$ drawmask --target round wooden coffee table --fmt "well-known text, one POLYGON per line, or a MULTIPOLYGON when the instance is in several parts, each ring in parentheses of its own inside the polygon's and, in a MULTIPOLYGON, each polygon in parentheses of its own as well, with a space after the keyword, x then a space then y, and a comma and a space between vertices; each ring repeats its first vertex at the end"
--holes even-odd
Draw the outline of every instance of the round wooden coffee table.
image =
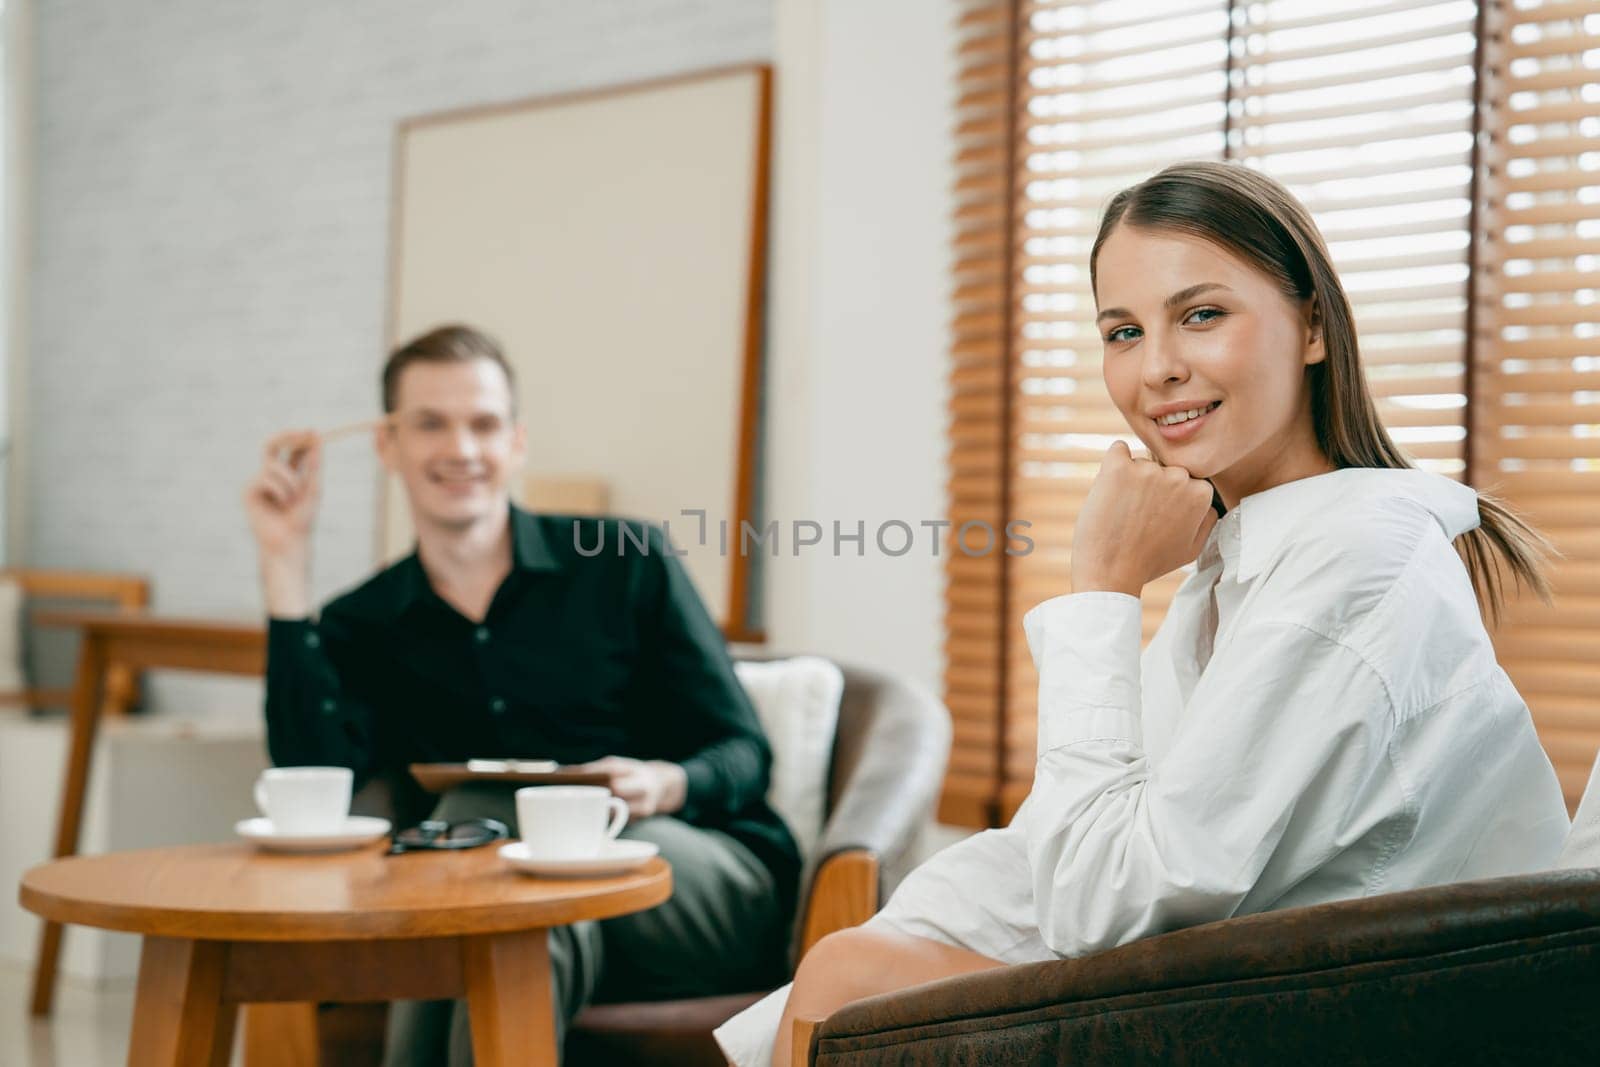
POLYGON ((552 1013, 547 928, 645 910, 670 898, 671 868, 657 858, 636 872, 604 879, 552 880, 531 878, 506 868, 493 846, 456 852, 420 852, 388 857, 380 845, 338 854, 290 855, 259 852, 242 843, 164 848, 60 859, 34 868, 21 881, 19 903, 47 919, 142 934, 143 938, 129 1065, 225 1065, 240 1003, 467 998, 478 1067, 557 1062, 552 1013))

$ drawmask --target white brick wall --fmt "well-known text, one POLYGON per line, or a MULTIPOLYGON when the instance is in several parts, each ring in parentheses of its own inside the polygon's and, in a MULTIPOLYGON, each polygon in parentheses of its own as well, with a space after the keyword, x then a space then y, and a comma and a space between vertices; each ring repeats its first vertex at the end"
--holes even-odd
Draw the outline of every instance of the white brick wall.
MULTIPOLYGON (((23 557, 28 563, 139 571, 154 578, 157 609, 170 613, 252 615, 258 610, 253 553, 238 499, 263 437, 284 425, 329 425, 374 413, 385 316, 391 143, 397 119, 422 113, 771 58, 774 14, 767 0, 277 0, 50 0, 36 5, 31 284, 23 557)), ((317 544, 315 587, 320 598, 362 577, 373 564, 376 481, 369 446, 350 440, 331 454, 317 544)))

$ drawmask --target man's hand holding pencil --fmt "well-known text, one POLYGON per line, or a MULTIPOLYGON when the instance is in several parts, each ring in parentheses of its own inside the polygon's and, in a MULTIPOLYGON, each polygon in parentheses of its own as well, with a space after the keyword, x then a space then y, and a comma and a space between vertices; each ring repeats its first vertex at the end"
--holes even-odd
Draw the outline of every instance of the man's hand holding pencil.
POLYGON ((268 615, 277 618, 303 618, 309 614, 309 575, 310 535, 320 495, 320 469, 323 444, 384 426, 387 416, 339 426, 326 431, 294 430, 277 433, 265 443, 261 466, 245 490, 244 505, 259 550, 264 594, 268 615))

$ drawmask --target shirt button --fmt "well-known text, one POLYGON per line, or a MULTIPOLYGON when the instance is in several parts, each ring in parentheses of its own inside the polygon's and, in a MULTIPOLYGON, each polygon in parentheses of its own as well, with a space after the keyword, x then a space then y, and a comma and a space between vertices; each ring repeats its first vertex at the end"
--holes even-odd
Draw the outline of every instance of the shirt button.
POLYGON ((331 715, 337 712, 338 708, 337 700, 331 699, 322 700, 321 709, 324 715, 331 715))
POLYGON ((320 646, 320 636, 315 630, 309 631, 305 634, 305 643, 306 647, 315 649, 320 646))
POLYGON ((504 699, 496 697, 490 701, 490 711, 495 715, 503 714, 506 710, 507 704, 504 699))
POLYGON ((486 626, 481 626, 476 629, 475 634, 476 641, 480 644, 486 644, 490 639, 490 631, 486 626))

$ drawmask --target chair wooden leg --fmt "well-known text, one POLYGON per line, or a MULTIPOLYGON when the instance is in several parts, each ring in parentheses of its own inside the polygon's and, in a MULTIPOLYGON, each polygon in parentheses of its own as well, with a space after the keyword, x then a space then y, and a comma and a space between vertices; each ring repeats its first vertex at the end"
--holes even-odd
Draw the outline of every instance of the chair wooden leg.
MULTIPOLYGON (((54 856, 59 858, 76 854, 94 743, 100 719, 100 703, 107 658, 103 640, 86 634, 80 653, 72 704, 68 754, 57 816, 57 834, 54 856)), ((43 926, 35 966, 30 1013, 38 1018, 51 1013, 63 931, 60 924, 47 921, 43 926)))
POLYGON ((462 938, 463 974, 466 988, 475 1064, 479 1067, 511 1067, 515 1065, 546 1065, 556 1067, 557 1059, 547 930, 537 930, 462 938))
POLYGON ((53 999, 64 928, 60 923, 47 920, 42 924, 35 962, 30 1012, 35 1017, 48 1017, 53 1009, 53 999))
POLYGON ((262 1003, 244 1005, 244 1067, 319 1067, 320 1055, 317 1021, 317 1005, 313 1003, 262 1003))
POLYGON ((226 1064, 231 1047, 236 1008, 221 999, 227 949, 226 943, 146 936, 142 949, 128 1060, 129 1067, 217 1067, 226 1064))

